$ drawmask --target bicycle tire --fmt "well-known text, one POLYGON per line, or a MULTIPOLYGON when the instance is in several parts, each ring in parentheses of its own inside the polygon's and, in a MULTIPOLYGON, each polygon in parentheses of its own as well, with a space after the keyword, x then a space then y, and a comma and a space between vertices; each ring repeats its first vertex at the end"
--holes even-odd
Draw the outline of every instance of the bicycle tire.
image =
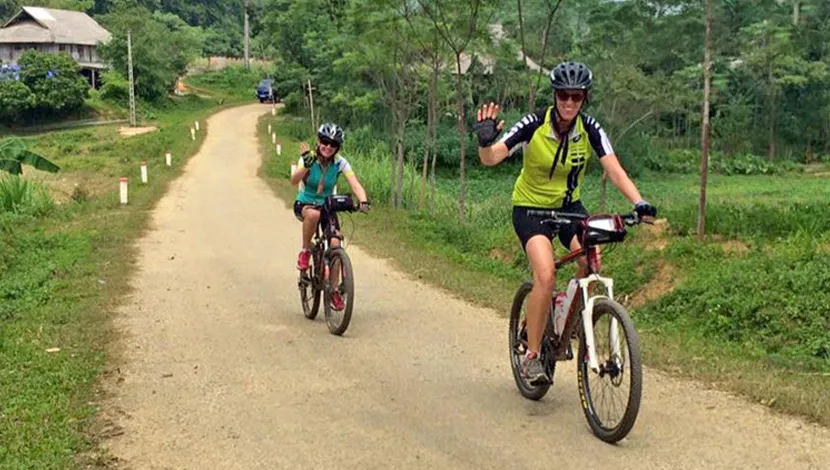
MULTIPOLYGON (((526 398, 531 400, 538 401, 546 395, 552 384, 551 383, 536 385, 532 385, 526 382, 521 375, 521 361, 526 349, 522 349, 520 328, 522 312, 522 307, 533 286, 529 281, 522 284, 516 292, 511 310, 509 325, 509 350, 511 367, 516 385, 521 395, 526 398)), ((546 361, 549 375, 552 380, 555 370, 555 361, 546 361)), ((549 318, 547 331, 546 334, 548 334, 552 325, 549 318)))
POLYGON ((319 273, 320 267, 312 256, 311 261, 312 265, 308 271, 310 272, 310 277, 304 279, 304 273, 301 271, 299 275, 299 284, 300 298, 304 316, 310 320, 314 320, 318 314, 321 297, 320 281, 321 277, 319 273))
MULTIPOLYGON (((628 371, 630 383, 625 411, 617 424, 609 427, 598 414, 594 402, 594 397, 591 392, 589 374, 598 375, 589 370, 584 330, 580 335, 580 342, 577 371, 580 400, 585 416, 592 431, 599 439, 608 443, 615 443, 626 437, 634 426, 639 410, 642 392, 642 366, 639 339, 632 320, 623 306, 611 299, 599 299, 594 306, 592 322, 596 325, 604 315, 609 315, 618 321, 620 330, 624 334, 628 352, 627 365, 623 363, 623 372, 628 371)), ((605 367, 606 358, 598 357, 601 367, 605 367)), ((611 386, 618 388, 613 382, 616 378, 608 374, 612 381, 611 386)), ((600 351, 600 345, 598 340, 595 348, 600 351)), ((610 362, 612 358, 606 359, 610 362)))
POLYGON ((347 329, 350 323, 354 302, 354 279, 352 266, 349 257, 343 248, 336 248, 331 250, 329 257, 329 279, 327 279, 324 300, 324 311, 328 327, 332 335, 341 336, 347 329), (334 310, 331 306, 331 294, 332 290, 331 281, 334 268, 339 260, 341 268, 340 278, 341 282, 340 288, 341 294, 344 298, 345 307, 341 315, 336 315, 334 310))

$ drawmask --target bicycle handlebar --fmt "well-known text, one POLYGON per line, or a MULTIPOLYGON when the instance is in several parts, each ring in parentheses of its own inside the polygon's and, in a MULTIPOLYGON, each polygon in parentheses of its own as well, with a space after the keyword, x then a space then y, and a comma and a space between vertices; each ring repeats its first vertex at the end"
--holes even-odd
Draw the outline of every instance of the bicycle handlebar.
MULTIPOLYGON (((527 212, 528 216, 535 217, 546 218, 542 223, 560 226, 569 225, 592 217, 581 214, 559 212, 552 210, 538 210, 532 209, 527 212)), ((646 220, 640 219, 639 215, 635 212, 624 214, 613 214, 619 216, 627 226, 632 226, 643 222, 650 223, 646 220)))

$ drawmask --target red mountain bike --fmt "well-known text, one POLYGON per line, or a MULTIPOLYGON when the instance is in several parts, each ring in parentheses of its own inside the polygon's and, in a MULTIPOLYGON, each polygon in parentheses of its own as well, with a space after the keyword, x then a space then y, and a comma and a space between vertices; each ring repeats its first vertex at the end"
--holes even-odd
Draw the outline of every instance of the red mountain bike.
POLYGON ((298 283, 300 298, 304 315, 309 319, 315 319, 318 313, 322 293, 326 322, 331 333, 335 335, 342 335, 347 329, 351 319, 354 302, 354 276, 350 260, 342 243, 344 237, 335 231, 337 212, 359 212, 351 197, 347 195, 334 195, 328 197, 320 210, 325 212, 325 217, 321 216, 311 246, 311 260, 309 269, 300 272, 298 283), (345 308, 339 312, 332 307, 331 294, 337 291, 342 297, 345 308), (341 240, 340 246, 330 246, 331 239, 341 240), (321 226, 324 219, 331 222, 325 227, 321 226))
MULTIPOLYGON (((552 225, 557 228, 568 224, 580 224, 583 230, 581 249, 569 253, 555 262, 557 268, 582 258, 587 262, 588 276, 576 280, 579 287, 572 301, 560 334, 556 334, 550 314, 543 337, 540 358, 552 383, 557 361, 572 359, 571 342, 574 338, 579 340, 577 359, 578 384, 583 412, 594 434, 602 440, 611 443, 621 440, 630 432, 637 418, 642 392, 642 375, 639 339, 632 320, 624 307, 613 300, 613 280, 600 275, 601 264, 598 249, 599 245, 622 242, 626 235, 626 227, 642 223, 637 214, 608 214, 589 216, 561 213, 549 210, 528 211, 531 216, 541 217, 540 223, 552 225)), ((526 300, 532 288, 532 281, 521 284, 515 295, 509 325, 509 346, 513 375, 520 393, 528 399, 539 400, 548 392, 551 384, 531 385, 521 376, 521 361, 527 350, 526 311, 526 300)), ((551 312, 555 304, 551 298, 551 312)))

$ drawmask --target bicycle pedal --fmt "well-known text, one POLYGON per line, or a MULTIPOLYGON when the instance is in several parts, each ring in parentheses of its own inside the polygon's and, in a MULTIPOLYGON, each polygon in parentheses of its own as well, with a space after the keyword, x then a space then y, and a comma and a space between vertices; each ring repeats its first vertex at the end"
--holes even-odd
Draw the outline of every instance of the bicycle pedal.
POLYGON ((555 361, 563 361, 572 360, 574 356, 571 343, 569 342, 567 347, 565 351, 559 352, 555 355, 555 361))

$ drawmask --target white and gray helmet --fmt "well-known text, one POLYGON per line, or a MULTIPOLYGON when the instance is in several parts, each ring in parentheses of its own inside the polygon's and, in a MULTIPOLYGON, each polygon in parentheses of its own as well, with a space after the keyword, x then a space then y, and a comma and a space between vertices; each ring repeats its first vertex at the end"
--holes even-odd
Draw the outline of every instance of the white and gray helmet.
POLYGON ((333 123, 323 123, 319 128, 317 134, 319 139, 328 139, 337 142, 341 147, 345 139, 343 129, 337 125, 333 123))

